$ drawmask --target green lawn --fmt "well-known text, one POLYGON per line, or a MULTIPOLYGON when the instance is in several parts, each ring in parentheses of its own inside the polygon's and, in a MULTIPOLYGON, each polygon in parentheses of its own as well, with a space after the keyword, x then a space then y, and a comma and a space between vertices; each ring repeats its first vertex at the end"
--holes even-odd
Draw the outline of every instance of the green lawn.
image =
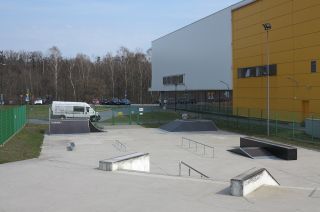
POLYGON ((41 119, 48 120, 49 109, 49 105, 28 105, 27 108, 27 115, 28 119, 41 119))
POLYGON ((115 113, 115 117, 104 121, 104 123, 111 124, 130 124, 131 119, 131 123, 135 123, 143 125, 141 126, 156 128, 163 124, 179 118, 181 117, 178 113, 167 111, 157 111, 155 112, 147 112, 142 114, 144 115, 132 114, 130 119, 130 116, 131 115, 119 115, 115 113))
POLYGON ((41 147, 43 140, 45 131, 48 127, 45 125, 28 125, 24 128, 3 146, 0 149, 0 164, 3 163, 11 162, 29 159, 36 158, 40 155, 41 147))

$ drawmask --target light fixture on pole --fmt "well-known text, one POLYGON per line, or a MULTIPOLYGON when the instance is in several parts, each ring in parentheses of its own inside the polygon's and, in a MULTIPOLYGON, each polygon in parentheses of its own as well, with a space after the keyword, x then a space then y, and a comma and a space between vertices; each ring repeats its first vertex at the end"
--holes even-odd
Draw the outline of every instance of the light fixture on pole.
POLYGON ((267 34, 267 134, 269 137, 270 133, 270 63, 269 46, 269 30, 273 29, 272 28, 272 25, 269 23, 265 23, 263 24, 262 24, 267 34))

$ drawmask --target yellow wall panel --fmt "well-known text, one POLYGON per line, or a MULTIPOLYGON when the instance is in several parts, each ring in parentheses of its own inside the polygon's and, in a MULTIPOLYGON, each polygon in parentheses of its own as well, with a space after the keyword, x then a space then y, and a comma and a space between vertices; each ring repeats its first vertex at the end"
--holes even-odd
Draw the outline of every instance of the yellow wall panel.
POLYGON ((234 51, 234 58, 236 59, 240 58, 249 57, 260 55, 264 54, 263 53, 264 48, 260 45, 256 46, 253 46, 234 51))
POLYGON ((273 27, 269 34, 270 64, 277 64, 277 75, 270 77, 270 101, 271 111, 278 112, 281 119, 286 121, 294 119, 303 120, 303 101, 308 101, 310 106, 309 110, 320 115, 320 4, 320 0, 260 0, 254 3, 239 9, 233 12, 233 68, 234 102, 234 112, 242 107, 242 113, 245 115, 249 108, 255 108, 257 111, 266 109, 266 93, 267 77, 262 77, 244 78, 238 79, 238 68, 260 66, 267 63, 266 44, 266 33, 261 25, 264 22, 270 22, 273 27), (317 69, 318 73, 311 73, 311 60, 318 60, 317 69))
POLYGON ((281 40, 273 42, 271 42, 269 43, 270 53, 272 54, 273 52, 277 52, 293 50, 294 46, 294 39, 292 38, 288 38, 290 39, 281 40))
MULTIPOLYGON (((278 29, 273 29, 269 34, 269 40, 270 42, 292 38, 293 34, 293 27, 291 26, 287 27, 285 27, 278 29)), ((263 30, 262 26, 260 30, 262 33, 266 33, 263 30)), ((265 42, 266 38, 265 39, 263 42, 265 42)))
POLYGON ((294 67, 293 63, 289 62, 290 63, 282 63, 277 65, 278 71, 277 69, 277 74, 280 78, 281 77, 284 75, 286 76, 287 75, 293 74, 294 68, 294 67))
POLYGON ((292 51, 283 51, 285 52, 274 53, 270 54, 270 64, 286 63, 294 61, 293 60, 294 52, 292 51))
MULTIPOLYGON (((272 22, 273 28, 275 30, 280 29, 284 27, 288 27, 288 26, 292 25, 292 15, 291 13, 287 13, 286 15, 279 16, 275 18, 274 17, 271 21, 270 19, 269 22, 272 22)), ((263 23, 262 21, 261 23, 263 23)))
POLYGON ((252 46, 255 45, 261 45, 261 40, 264 39, 265 39, 265 35, 261 33, 260 34, 248 37, 249 38, 240 39, 235 42, 233 42, 233 48, 236 49, 234 50, 239 49, 252 46))
POLYGON ((263 28, 261 24, 255 24, 253 25, 248 28, 240 29, 236 31, 238 32, 234 34, 234 40, 237 40, 243 38, 249 37, 253 35, 258 35, 262 33, 261 31, 263 28))
POLYGON ((319 14, 320 8, 320 4, 316 5, 305 9, 303 10, 297 11, 293 16, 293 23, 295 24, 304 22, 312 20, 318 18, 320 18, 320 12, 319 14))
POLYGON ((252 15, 256 13, 257 13, 262 10, 261 5, 260 5, 256 3, 253 3, 246 6, 242 7, 239 9, 233 11, 233 19, 236 21, 241 20, 241 19, 252 15))
POLYGON ((235 70, 236 74, 238 69, 238 68, 247 67, 255 66, 257 64, 263 64, 264 58, 261 56, 256 56, 254 57, 245 58, 239 59, 234 59, 234 65, 232 66, 236 67, 235 70))
MULTIPOLYGON (((290 14, 292 11, 292 4, 290 0, 287 0, 283 2, 285 3, 281 3, 278 1, 276 2, 279 2, 279 4, 276 5, 271 7, 271 6, 267 9, 263 10, 261 13, 264 18, 265 22, 266 21, 285 15, 290 14)), ((267 2, 269 1, 265 1, 263 2, 267 2)), ((264 4, 264 8, 266 8, 265 6, 264 4)))
POLYGON ((320 46, 314 46, 310 47, 301 49, 297 49, 295 50, 294 59, 299 61, 300 60, 310 60, 314 58, 318 58, 320 54, 320 46))
POLYGON ((320 1, 318 0, 293 0, 293 7, 294 11, 302 10, 310 7, 316 6, 320 4, 320 1))
POLYGON ((320 45, 320 32, 316 32, 316 33, 309 34, 297 37, 294 38, 294 47, 298 49, 299 48, 303 48, 313 46, 320 45))
POLYGON ((253 14, 250 19, 246 18, 247 19, 239 19, 241 20, 237 21, 237 25, 235 26, 234 30, 242 29, 255 24, 261 23, 263 21, 262 17, 260 13, 256 13, 258 14, 253 14))
POLYGON ((320 22, 320 18, 312 20, 311 21, 305 22, 298 24, 293 25, 293 30, 294 36, 300 36, 308 34, 313 33, 319 32, 320 28, 319 30, 320 22))
POLYGON ((264 11, 267 10, 272 9, 270 8, 278 7, 282 5, 287 4, 292 2, 292 0, 261 0, 260 4, 261 3, 262 3, 264 11))

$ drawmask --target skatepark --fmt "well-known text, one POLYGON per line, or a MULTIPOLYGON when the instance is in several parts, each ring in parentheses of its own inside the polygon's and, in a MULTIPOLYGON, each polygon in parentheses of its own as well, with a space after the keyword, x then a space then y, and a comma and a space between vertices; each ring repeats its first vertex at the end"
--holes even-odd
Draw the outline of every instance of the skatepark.
POLYGON ((315 211, 319 206, 320 192, 318 188, 320 184, 320 171, 316 162, 320 159, 320 152, 298 148, 298 160, 288 161, 273 157, 253 159, 233 153, 227 150, 238 147, 241 135, 223 131, 191 132, 169 132, 158 129, 151 129, 133 126, 109 126, 105 132, 95 133, 46 135, 44 141, 40 158, 0 165, 0 181, 1 185, 0 200, 0 211, 271 211, 315 211), (254 167, 264 168, 279 182, 280 186, 263 186, 243 197, 230 196, 230 179, 254 167), (130 154, 136 152, 148 153, 150 157, 150 168, 149 172, 123 170, 111 171, 99 170, 99 161, 130 154), (208 152, 204 154, 201 147, 182 143, 182 138, 186 138, 214 148, 214 156, 208 152), (180 164, 181 161, 210 178, 201 178, 198 172, 191 170, 186 166, 180 164), (73 151, 67 151, 66 148, 71 142, 75 144, 73 151))

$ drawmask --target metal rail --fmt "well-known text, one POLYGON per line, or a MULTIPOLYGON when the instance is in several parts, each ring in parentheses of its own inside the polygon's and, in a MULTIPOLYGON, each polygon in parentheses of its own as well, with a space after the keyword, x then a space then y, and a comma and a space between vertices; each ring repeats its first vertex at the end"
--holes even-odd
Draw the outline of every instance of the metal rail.
POLYGON ((182 161, 179 161, 179 176, 182 176, 181 172, 182 168, 182 165, 186 166, 188 169, 188 175, 191 176, 191 170, 192 170, 197 173, 200 174, 201 178, 210 178, 210 177, 197 170, 189 165, 182 161))
POLYGON ((115 140, 115 143, 113 145, 118 151, 122 152, 126 152, 127 150, 127 149, 126 145, 122 143, 118 140, 115 140))
POLYGON ((183 137, 182 136, 181 145, 183 148, 184 146, 184 141, 188 141, 188 145, 187 146, 189 149, 193 147, 191 146, 195 146, 196 152, 198 152, 198 149, 203 149, 203 155, 205 155, 207 154, 205 153, 209 151, 206 151, 206 147, 207 148, 211 149, 212 154, 212 158, 214 158, 214 147, 198 142, 191 139, 190 139, 183 137), (195 145, 191 145, 192 142, 195 145), (200 147, 197 146, 199 145, 200 147))

